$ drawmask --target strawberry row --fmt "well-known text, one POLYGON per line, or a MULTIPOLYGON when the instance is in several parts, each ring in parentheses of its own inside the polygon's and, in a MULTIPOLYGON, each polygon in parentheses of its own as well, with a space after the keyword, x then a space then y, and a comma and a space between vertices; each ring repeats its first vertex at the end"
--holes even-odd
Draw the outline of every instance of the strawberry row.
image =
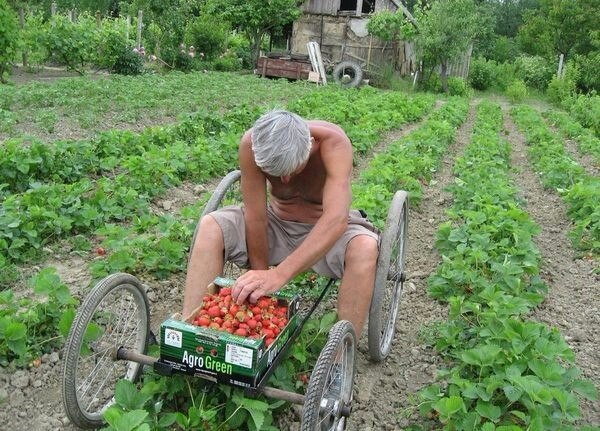
POLYGON ((436 246, 444 261, 429 279, 429 292, 432 297, 449 304, 449 319, 435 329, 435 346, 449 366, 437 376, 445 383, 430 385, 420 392, 420 410, 422 414, 436 417, 446 429, 498 431, 551 430, 569 430, 580 414, 576 393, 593 398, 596 390, 589 382, 578 380, 579 372, 573 365, 575 356, 557 330, 523 317, 543 300, 547 288, 540 278, 540 253, 532 239, 539 229, 519 204, 516 189, 510 179, 510 146, 498 136, 504 124, 500 106, 483 101, 478 108, 477 118, 471 142, 454 167, 456 179, 451 187, 455 202, 450 212, 451 220, 441 225, 437 234, 436 246))
POLYGON ((515 121, 526 137, 529 148, 528 152, 533 164, 538 172, 545 187, 554 189, 560 193, 567 204, 569 215, 573 223, 573 229, 570 235, 575 246, 597 257, 600 251, 600 196, 600 178, 588 175, 582 167, 569 157, 564 147, 564 143, 557 138, 549 129, 538 112, 529 106, 520 106, 512 109, 512 115, 515 121))

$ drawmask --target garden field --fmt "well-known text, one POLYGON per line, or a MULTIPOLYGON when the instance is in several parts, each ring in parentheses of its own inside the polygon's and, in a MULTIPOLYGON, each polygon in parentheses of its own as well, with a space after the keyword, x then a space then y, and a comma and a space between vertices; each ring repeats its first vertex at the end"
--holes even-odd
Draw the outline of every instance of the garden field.
MULTIPOLYGON (((340 89, 212 71, 208 73, 172 73, 165 75, 75 77, 0 86, 0 421, 7 429, 72 430, 61 403, 62 347, 76 309, 96 281, 112 272, 130 272, 147 284, 154 332, 163 319, 181 310, 188 248, 198 215, 220 178, 237 166, 237 145, 241 135, 263 111, 282 106, 307 118, 324 119, 341 125, 354 145, 353 207, 363 209, 382 227, 392 195, 400 188, 410 193, 407 276, 391 354, 383 364, 369 363, 365 333, 360 340, 350 430, 600 430, 600 351, 600 137, 567 114, 535 101, 514 105, 499 97, 439 97, 425 93, 404 93, 370 88, 340 89)), ((162 378, 147 372, 137 387, 123 383, 107 416, 111 430, 177 429, 299 429, 298 409, 269 399, 246 399, 236 390, 181 377, 162 378)), ((335 297, 329 297, 318 318, 310 321, 269 384, 302 392, 306 387, 306 378, 335 319, 335 297)), ((290 287, 309 297, 312 278, 300 275, 290 287)))

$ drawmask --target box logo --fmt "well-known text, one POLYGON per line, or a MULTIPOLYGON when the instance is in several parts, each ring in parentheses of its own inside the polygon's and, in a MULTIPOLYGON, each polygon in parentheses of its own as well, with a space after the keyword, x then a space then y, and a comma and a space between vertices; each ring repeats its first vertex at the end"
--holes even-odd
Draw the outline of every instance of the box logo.
POLYGON ((171 346, 179 348, 183 347, 182 346, 182 332, 168 328, 166 328, 165 331, 165 344, 171 346))

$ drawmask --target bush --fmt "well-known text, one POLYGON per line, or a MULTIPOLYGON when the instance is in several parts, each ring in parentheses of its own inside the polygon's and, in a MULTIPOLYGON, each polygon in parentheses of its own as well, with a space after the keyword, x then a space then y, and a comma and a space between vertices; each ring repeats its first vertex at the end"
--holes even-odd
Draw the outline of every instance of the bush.
POLYGON ((228 24, 210 15, 206 14, 195 18, 187 24, 185 34, 185 40, 188 45, 194 46, 197 53, 204 53, 205 58, 209 60, 213 59, 224 51, 226 42, 229 34, 230 28, 228 24))
POLYGON ((226 52, 225 54, 216 59, 211 62, 211 68, 218 71, 236 71, 242 69, 242 63, 238 57, 234 53, 230 52, 226 52))
POLYGON ((44 38, 47 31, 48 24, 41 13, 28 13, 25 18, 25 24, 22 30, 22 49, 27 50, 28 63, 28 67, 33 70, 38 69, 42 66, 47 59, 49 55, 44 43, 44 38))
POLYGON ((232 33, 229 38, 227 44, 229 50, 235 53, 236 56, 242 60, 242 68, 253 69, 255 66, 252 59, 252 52, 249 40, 244 36, 238 33, 232 33))
POLYGON ((492 61, 486 61, 484 58, 480 57, 472 60, 469 71, 469 84, 475 89, 482 91, 486 90, 494 86, 495 76, 495 70, 496 64, 492 61))
POLYGON ((113 73, 124 75, 138 75, 144 72, 144 58, 138 53, 133 50, 132 47, 124 47, 118 55, 116 60, 111 69, 113 73))
POLYGON ((527 91, 527 87, 524 81, 517 79, 512 82, 506 89, 506 94, 513 103, 516 103, 522 101, 526 97, 528 93, 527 91))
POLYGON ((566 78, 562 78, 554 77, 548 86, 547 93, 549 100, 557 106, 568 107, 571 105, 573 97, 574 97, 576 88, 575 82, 570 79, 566 78))
POLYGON ((575 56, 572 62, 567 65, 567 74, 569 71, 569 66, 572 65, 576 67, 578 71, 578 74, 576 82, 577 88, 582 92, 588 93, 593 91, 600 92, 600 51, 597 50, 584 56, 580 55, 575 56))
POLYGON ((117 61, 122 55, 125 49, 132 44, 126 38, 126 22, 121 19, 103 19, 100 26, 96 32, 97 50, 96 55, 93 61, 97 66, 104 68, 110 68, 115 65, 117 61))
POLYGON ((467 96, 470 94, 470 90, 464 78, 452 76, 448 78, 448 86, 449 94, 453 96, 467 96))
POLYGON ((540 90, 545 90, 553 76, 555 71, 553 67, 544 58, 537 56, 521 56, 515 61, 517 77, 523 80, 527 86, 540 90))
POLYGON ((19 32, 16 15, 13 10, 9 7, 5 0, 0 0, 0 81, 4 83, 4 74, 9 71, 10 65, 16 53, 19 39, 19 32))
POLYGON ((600 96, 596 95, 580 95, 574 102, 571 108, 570 112, 573 117, 574 118, 585 127, 589 128, 594 132, 596 136, 600 137, 600 96))
POLYGON ((441 82, 439 74, 433 73, 425 80, 420 82, 419 86, 422 90, 436 93, 440 93, 443 91, 441 82))
POLYGON ((55 59, 69 68, 83 74, 83 67, 92 60, 94 59, 96 46, 95 29, 95 20, 85 16, 80 16, 77 22, 70 22, 66 16, 60 15, 56 15, 52 18, 44 39, 45 45, 49 52, 55 59))
POLYGON ((175 58, 174 65, 175 69, 179 70, 186 73, 192 71, 194 68, 194 59, 190 56, 185 48, 180 50, 175 58))

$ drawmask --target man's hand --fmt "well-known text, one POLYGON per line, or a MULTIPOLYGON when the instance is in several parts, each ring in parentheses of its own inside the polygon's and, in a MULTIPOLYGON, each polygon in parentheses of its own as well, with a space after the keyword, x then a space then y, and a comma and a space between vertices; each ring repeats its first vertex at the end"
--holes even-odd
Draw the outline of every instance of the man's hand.
POLYGON ((247 299, 253 304, 261 297, 276 292, 287 282, 277 273, 276 268, 265 270, 250 270, 237 279, 232 288, 232 298, 240 305, 247 299))

